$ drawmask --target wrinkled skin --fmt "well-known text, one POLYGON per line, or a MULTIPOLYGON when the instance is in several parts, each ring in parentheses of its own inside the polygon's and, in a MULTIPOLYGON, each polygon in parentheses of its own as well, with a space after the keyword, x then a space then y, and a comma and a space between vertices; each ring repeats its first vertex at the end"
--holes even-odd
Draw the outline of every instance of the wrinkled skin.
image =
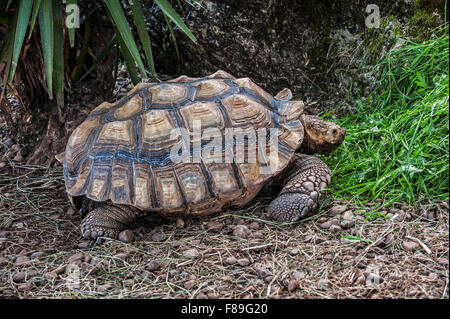
MULTIPOLYGON (((267 217, 283 222, 295 222, 314 213, 318 206, 321 192, 329 185, 331 178, 331 171, 325 163, 310 154, 327 154, 337 148, 344 140, 346 131, 334 123, 325 121, 317 116, 307 115, 302 115, 300 119, 305 129, 304 141, 299 149, 300 153, 296 153, 292 163, 282 176, 282 182, 284 186, 277 198, 274 199, 267 209, 267 217)), ((82 234, 85 238, 95 239, 100 236, 117 238, 121 230, 125 229, 134 220, 144 215, 139 209, 124 205, 116 205, 109 202, 98 203, 85 199, 83 205, 83 209, 87 215, 81 224, 82 234)))

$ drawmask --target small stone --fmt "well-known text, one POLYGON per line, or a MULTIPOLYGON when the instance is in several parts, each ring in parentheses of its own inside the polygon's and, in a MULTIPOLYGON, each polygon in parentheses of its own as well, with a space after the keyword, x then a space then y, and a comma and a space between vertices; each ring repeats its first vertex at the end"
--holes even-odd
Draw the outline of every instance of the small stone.
POLYGON ((188 289, 192 289, 195 286, 196 282, 195 280, 189 280, 184 283, 184 288, 190 290, 188 289))
POLYGON ((335 205, 337 206, 333 206, 330 210, 330 213, 334 215, 338 215, 344 213, 347 209, 347 207, 343 205, 335 205))
POLYGON ((23 271, 22 272, 18 272, 13 275, 13 281, 17 283, 22 282, 27 278, 27 272, 23 271))
POLYGON ((415 243, 417 242, 408 241, 404 241, 402 244, 404 249, 407 251, 413 252, 419 248, 419 244, 415 243))
POLYGON ((0 267, 4 267, 5 266, 9 263, 8 259, 4 257, 0 257, 0 267))
POLYGON ((48 280, 54 280, 56 279, 58 275, 54 272, 48 272, 44 274, 44 277, 48 280))
POLYGON ((16 266, 25 266, 30 264, 30 259, 26 256, 20 256, 16 258, 15 263, 16 266))
POLYGON ((340 232, 343 229, 339 226, 335 225, 331 225, 329 229, 330 232, 335 234, 340 232))
POLYGON ((90 246, 90 242, 88 241, 84 241, 80 242, 77 246, 79 248, 86 248, 90 246))
POLYGON ((149 262, 145 267, 147 270, 151 271, 155 271, 159 269, 160 269, 161 265, 156 261, 153 260, 149 262))
POLYGON ((262 233, 258 231, 256 232, 251 233, 250 237, 256 239, 262 239, 264 237, 263 233, 262 233))
POLYGON ((31 283, 22 283, 24 284, 20 284, 17 286, 18 290, 23 291, 30 290, 32 287, 31 283))
POLYGON ((249 224, 249 228, 252 230, 258 230, 260 228, 260 224, 257 222, 253 222, 249 224))
POLYGON ((176 223, 176 227, 179 228, 183 228, 185 225, 185 223, 183 219, 181 218, 177 218, 176 223))
POLYGON ((84 253, 82 252, 78 252, 80 253, 77 253, 69 257, 68 262, 71 263, 75 263, 75 262, 80 260, 84 258, 84 253))
POLYGON ((197 299, 208 299, 208 295, 207 297, 203 292, 201 292, 197 295, 197 299))
POLYGON ((211 221, 209 222, 208 222, 206 226, 208 230, 216 230, 218 231, 222 229, 224 225, 223 224, 222 222, 216 221, 211 221))
POLYGON ((127 229, 122 231, 121 231, 118 236, 118 240, 123 242, 126 243, 132 243, 134 239, 134 234, 131 230, 127 229))
POLYGON ((441 258, 437 259, 437 261, 440 265, 447 266, 449 263, 449 259, 447 258, 441 258))
POLYGON ((299 284, 300 283, 296 280, 289 280, 288 285, 288 291, 291 292, 298 288, 299 284))
POLYGON ((232 265, 236 263, 237 261, 237 259, 235 257, 231 256, 230 257, 226 257, 224 260, 225 264, 230 265, 232 265))
POLYGON ((0 162, 0 169, 4 168, 5 166, 6 168, 6 162, 0 162))
POLYGON ((327 290, 328 288, 328 280, 326 279, 320 279, 318 282, 318 288, 322 290, 327 290))
POLYGON ((355 221, 353 220, 343 220, 340 224, 341 228, 344 229, 348 229, 354 226, 355 225, 355 221))
POLYGON ((366 278, 362 273, 356 280, 356 284, 360 285, 364 285, 366 282, 366 278))
POLYGON ((250 262, 248 258, 241 258, 237 260, 237 263, 241 266, 247 266, 251 263, 250 262))
POLYGON ((186 249, 182 254, 184 254, 182 255, 188 258, 195 258, 199 256, 199 252, 196 248, 186 249))
POLYGON ((367 274, 365 282, 366 283, 366 287, 370 289, 374 289, 378 287, 378 285, 382 282, 382 278, 377 274, 373 273, 368 273, 370 274, 367 274))
POLYGON ((250 233, 250 231, 247 226, 243 225, 237 225, 234 230, 233 233, 233 235, 237 237, 244 238, 244 239, 248 237, 250 233))
POLYGON ((290 250, 289 253, 289 254, 294 256, 298 254, 299 253, 299 249, 298 248, 294 248, 290 250))
POLYGON ((162 233, 156 233, 152 235, 152 240, 157 242, 161 242, 164 241, 167 237, 167 235, 162 233))
POLYGON ((14 161, 19 162, 23 160, 23 157, 20 152, 18 152, 13 159, 14 161))
POLYGON ((57 274, 61 274, 65 272, 66 270, 67 265, 64 264, 57 267, 57 268, 52 271, 57 274))
POLYGON ((117 253, 119 254, 115 254, 114 257, 118 259, 125 260, 128 258, 129 254, 127 253, 117 253))
POLYGON ((45 253, 41 251, 37 251, 37 252, 32 253, 30 257, 32 258, 30 259, 33 259, 41 257, 45 255, 45 253))
POLYGON ((105 292, 113 288, 112 285, 108 284, 104 284, 100 286, 97 289, 98 292, 105 292))
POLYGON ((347 220, 351 220, 355 219, 353 217, 353 212, 350 210, 348 210, 344 212, 342 216, 342 219, 347 220))
POLYGON ((74 216, 78 213, 77 212, 73 207, 71 207, 66 211, 66 215, 69 216, 74 216))
POLYGON ((299 281, 305 278, 306 276, 306 274, 304 272, 294 271, 292 275, 295 280, 299 281))

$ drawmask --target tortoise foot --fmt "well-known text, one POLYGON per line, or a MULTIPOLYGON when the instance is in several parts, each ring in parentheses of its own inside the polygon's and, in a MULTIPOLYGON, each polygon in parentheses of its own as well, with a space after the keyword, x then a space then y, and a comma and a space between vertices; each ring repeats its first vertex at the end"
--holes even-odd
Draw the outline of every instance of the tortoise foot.
POLYGON ((271 203, 267 209, 267 217, 282 222, 295 222, 303 218, 310 216, 313 212, 317 206, 314 200, 311 199, 309 195, 298 193, 283 193, 274 200, 271 203))

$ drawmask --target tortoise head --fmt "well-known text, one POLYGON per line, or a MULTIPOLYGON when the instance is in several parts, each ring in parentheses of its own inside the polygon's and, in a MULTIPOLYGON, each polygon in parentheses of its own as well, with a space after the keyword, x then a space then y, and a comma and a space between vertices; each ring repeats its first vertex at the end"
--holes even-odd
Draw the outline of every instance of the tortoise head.
POLYGON ((304 127, 305 132, 304 139, 300 147, 300 152, 307 154, 327 154, 334 150, 341 145, 345 137, 346 131, 345 129, 332 122, 327 122, 317 116, 302 114, 300 120, 304 127))

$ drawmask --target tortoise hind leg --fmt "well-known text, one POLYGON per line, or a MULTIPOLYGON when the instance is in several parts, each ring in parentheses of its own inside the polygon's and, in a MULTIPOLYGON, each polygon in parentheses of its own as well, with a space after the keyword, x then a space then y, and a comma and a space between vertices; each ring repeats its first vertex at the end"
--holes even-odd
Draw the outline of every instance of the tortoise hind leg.
POLYGON ((97 237, 104 236, 116 239, 121 231, 125 229, 130 223, 142 214, 139 210, 125 205, 115 205, 107 203, 99 203, 94 209, 87 214, 81 225, 81 232, 83 237, 86 238, 96 239, 97 237))
POLYGON ((287 174, 287 182, 277 198, 273 200, 267 210, 267 217, 284 222, 294 222, 304 217, 309 216, 317 209, 320 191, 327 187, 330 182, 331 172, 326 164, 316 157, 303 154, 297 154, 293 164, 293 169, 287 174))

